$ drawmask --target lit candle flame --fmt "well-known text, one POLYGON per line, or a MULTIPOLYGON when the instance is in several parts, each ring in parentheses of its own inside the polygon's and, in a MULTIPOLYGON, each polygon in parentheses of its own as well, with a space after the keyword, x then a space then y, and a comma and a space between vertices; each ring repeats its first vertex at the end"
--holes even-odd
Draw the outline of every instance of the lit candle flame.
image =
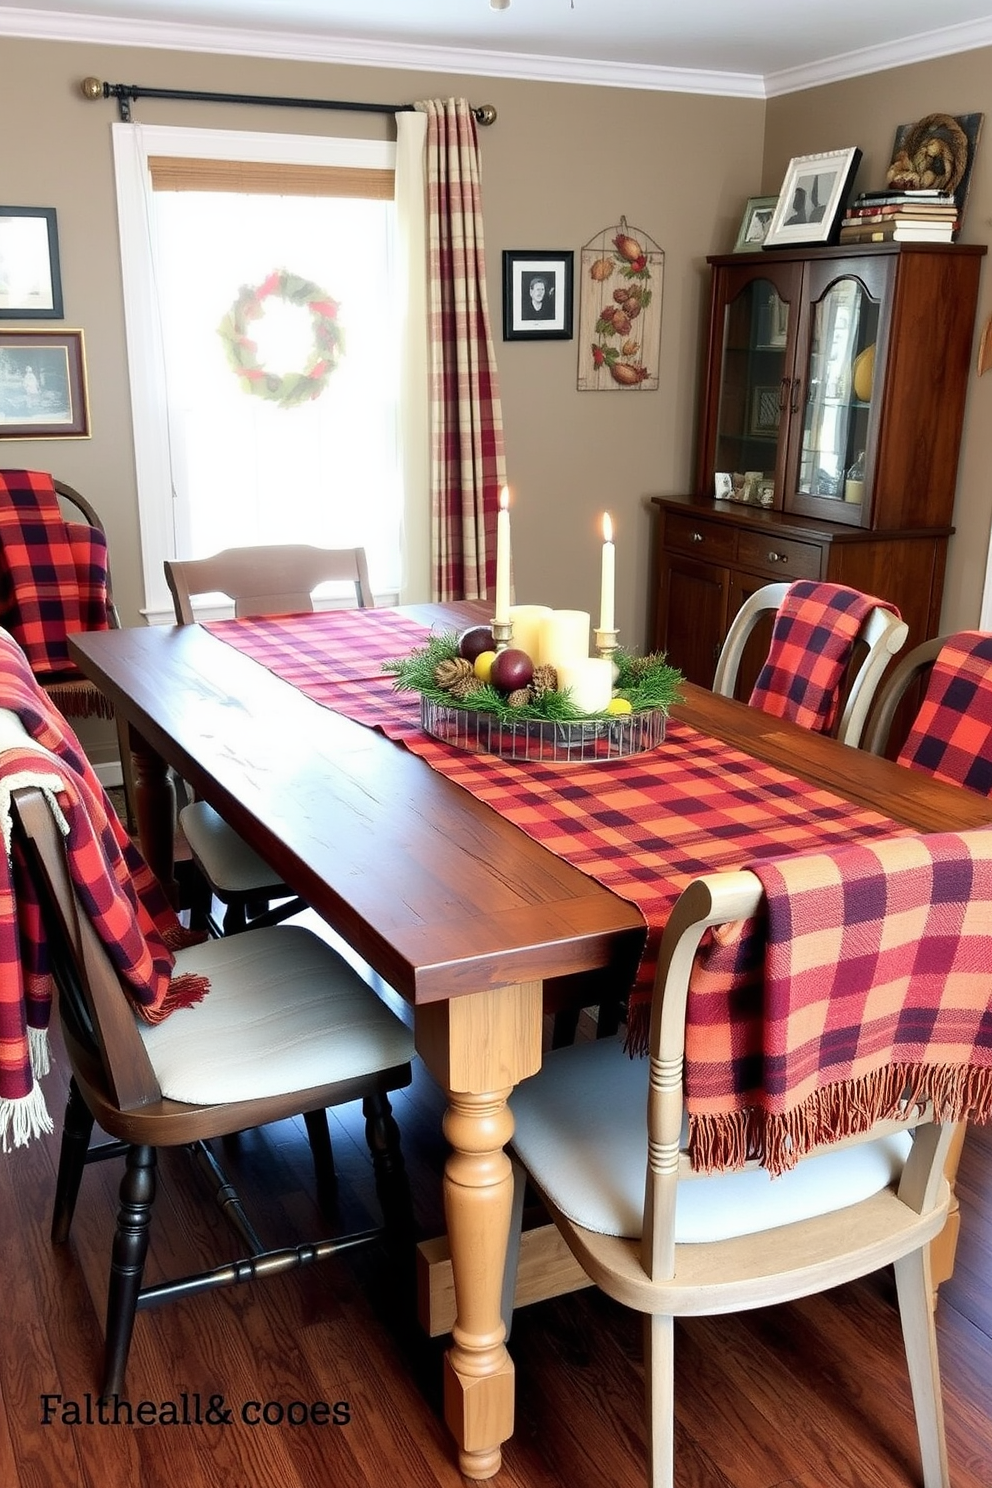
POLYGON ((499 501, 500 508, 504 510, 508 509, 509 503, 509 490, 508 486, 504 485, 501 490, 499 501))
POLYGON ((603 534, 603 538, 605 542, 613 542, 613 527, 612 520, 609 513, 604 513, 602 526, 603 534))

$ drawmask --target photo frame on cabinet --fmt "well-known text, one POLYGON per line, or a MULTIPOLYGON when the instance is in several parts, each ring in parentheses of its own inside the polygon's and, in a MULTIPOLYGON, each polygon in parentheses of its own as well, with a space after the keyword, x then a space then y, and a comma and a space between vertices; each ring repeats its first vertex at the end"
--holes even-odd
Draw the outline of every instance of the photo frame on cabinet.
POLYGON ((90 434, 84 347, 82 330, 10 330, 0 328, 0 439, 88 438, 90 434))
POLYGON ((61 319, 63 312, 56 213, 54 208, 0 206, 0 319, 61 319))
POLYGON ((747 201, 734 247, 733 252, 750 252, 758 250, 762 247, 779 197, 772 195, 752 197, 747 201))
POLYGON ((504 250, 502 257, 503 271, 503 340, 571 339, 573 334, 573 252, 569 250, 504 250))
POLYGON ((763 244, 764 248, 833 243, 861 157, 860 148, 851 148, 796 157, 790 161, 763 244))

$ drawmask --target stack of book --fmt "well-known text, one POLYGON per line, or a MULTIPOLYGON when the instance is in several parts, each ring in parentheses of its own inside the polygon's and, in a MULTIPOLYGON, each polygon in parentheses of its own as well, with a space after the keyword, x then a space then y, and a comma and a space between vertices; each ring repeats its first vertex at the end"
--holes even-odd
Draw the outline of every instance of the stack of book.
POLYGON ((953 195, 936 189, 905 191, 892 190, 858 195, 842 221, 839 236, 840 243, 866 243, 890 241, 953 241, 959 226, 958 209, 953 195))

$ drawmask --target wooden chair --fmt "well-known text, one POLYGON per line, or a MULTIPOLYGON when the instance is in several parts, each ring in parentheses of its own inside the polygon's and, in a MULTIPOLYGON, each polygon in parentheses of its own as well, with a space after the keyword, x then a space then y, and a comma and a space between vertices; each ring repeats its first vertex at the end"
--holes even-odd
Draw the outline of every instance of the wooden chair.
POLYGON ((63 1130, 52 1223, 53 1241, 67 1240, 85 1163, 123 1153, 126 1160, 111 1259, 102 1394, 121 1394, 136 1311, 178 1297, 286 1271, 378 1236, 379 1230, 272 1250, 263 1246, 206 1142, 255 1126, 303 1113, 312 1138, 313 1121, 326 1128, 325 1107, 362 1099, 379 1196, 387 1215, 408 1239, 409 1211, 398 1134, 387 1093, 410 1083, 413 1035, 324 941, 303 927, 268 928, 178 951, 173 976, 193 972, 208 976, 211 989, 203 1000, 151 1026, 138 1020, 70 879, 62 840, 43 792, 31 786, 13 793, 14 830, 20 834, 44 908, 72 1077, 63 1130), (142 1286, 155 1188, 157 1148, 192 1144, 213 1176, 219 1200, 246 1247, 246 1256, 199 1275, 142 1286), (89 1148, 94 1121, 114 1140, 89 1148))
MULTIPOLYGON (((650 1059, 631 1061, 618 1039, 586 1041, 548 1054, 541 1071, 512 1094, 517 1217, 522 1212, 524 1177, 529 1177, 570 1249, 590 1279, 612 1298, 644 1314, 649 1480, 653 1488, 671 1488, 675 1481, 673 1318, 755 1308, 825 1290, 893 1263, 927 1488, 947 1488, 948 1483, 927 1245, 945 1223, 949 1191, 941 1173, 952 1127, 933 1124, 932 1111, 911 1111, 903 1123, 880 1123, 862 1136, 817 1151, 777 1178, 752 1164, 740 1172, 691 1172, 684 1150, 683 1071, 688 977, 704 929, 753 916, 763 895, 753 874, 742 871, 701 877, 688 886, 676 905, 663 939, 655 984, 650 1059)), ((517 1251, 512 1245, 504 1296, 512 1298, 517 1251)))
MULTIPOLYGON (((312 592, 327 581, 353 583, 358 608, 373 607, 374 601, 363 548, 333 550, 304 545, 277 545, 273 546, 232 548, 202 559, 165 561, 165 571, 179 624, 195 623, 193 597, 220 592, 234 603, 236 617, 310 612, 313 608, 312 592)), ((179 821, 192 855, 212 893, 224 906, 223 928, 224 934, 238 933, 250 923, 257 927, 287 919, 305 907, 257 852, 249 846, 209 804, 194 800, 180 810, 179 821)))
MULTIPOLYGON (((857 747, 876 691, 891 657, 901 649, 908 634, 908 626, 890 611, 880 607, 873 610, 863 628, 860 639, 868 649, 850 684, 835 733, 842 742, 857 747)), ((790 586, 783 582, 766 585, 747 598, 732 621, 718 659, 712 690, 719 695, 734 697, 741 661, 748 639, 763 617, 778 610, 790 586)))
POLYGON ((910 690, 929 673, 949 636, 939 636, 924 642, 899 660, 878 696, 876 705, 869 720, 862 745, 870 753, 884 755, 888 749, 896 714, 910 690))

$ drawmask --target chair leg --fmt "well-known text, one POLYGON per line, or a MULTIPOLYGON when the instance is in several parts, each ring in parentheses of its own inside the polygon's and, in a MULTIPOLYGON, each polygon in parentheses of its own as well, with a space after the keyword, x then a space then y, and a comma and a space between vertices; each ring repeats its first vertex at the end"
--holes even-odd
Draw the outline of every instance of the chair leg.
POLYGON ((244 901, 232 901, 226 907, 223 918, 223 934, 226 936, 240 933, 247 929, 247 920, 246 907, 244 901))
POLYGON ((139 1144, 129 1150, 120 1187, 120 1205, 112 1254, 106 1321, 106 1346, 102 1396, 106 1398, 123 1393, 124 1378, 148 1246, 152 1205, 155 1197, 157 1156, 154 1147, 139 1144))
POLYGON ((366 1138, 372 1158, 375 1184, 387 1229, 401 1247, 412 1246, 415 1235, 412 1201, 400 1144, 400 1132, 385 1092, 378 1091, 362 1099, 366 1138))
POLYGON ((51 1240, 57 1244, 65 1243, 68 1238, 90 1141, 94 1120, 73 1078, 70 1083, 67 1103, 63 1125, 51 1227, 51 1240))
POLYGON ((924 1488, 950 1488, 942 1404, 942 1397, 932 1292, 929 1246, 925 1246, 894 1263, 898 1300, 921 1453, 924 1488))
POLYGON ((322 1108, 303 1113, 314 1167, 318 1201, 322 1212, 328 1216, 334 1213, 337 1203, 337 1185, 332 1146, 326 1110, 322 1108))
POLYGON ((674 1321, 671 1316, 646 1314, 644 1321, 645 1387, 647 1420, 648 1480, 650 1488, 674 1488, 674 1321))

